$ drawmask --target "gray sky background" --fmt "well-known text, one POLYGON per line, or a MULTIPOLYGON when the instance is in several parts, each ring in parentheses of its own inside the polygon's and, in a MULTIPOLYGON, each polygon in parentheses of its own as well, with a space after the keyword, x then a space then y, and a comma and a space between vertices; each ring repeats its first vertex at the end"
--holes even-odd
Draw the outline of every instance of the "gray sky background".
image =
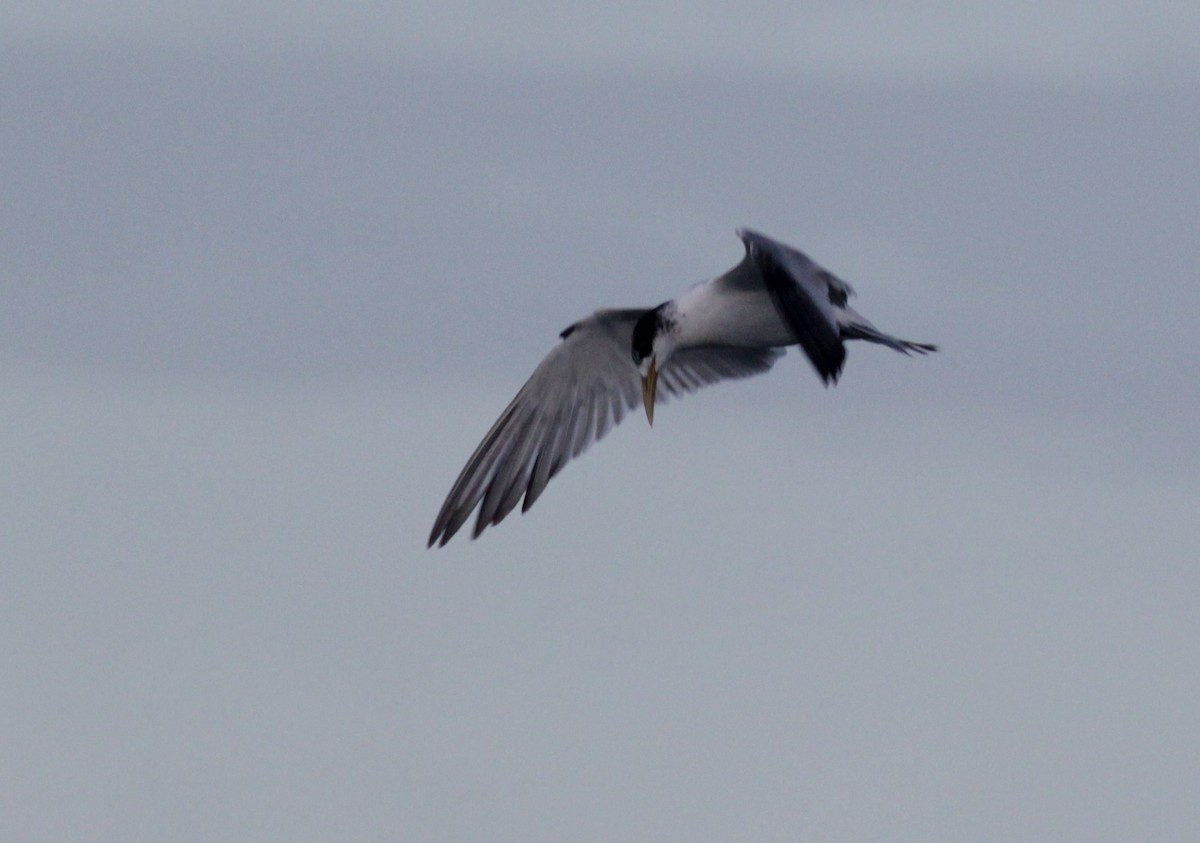
POLYGON ((776 3, 754 10, 713 4, 479 4, 95 3, 16 3, 0 33, 0 489, 0 671, 0 838, 31 841, 604 840, 1181 840, 1200 829, 1200 389, 1197 385, 1200 241, 1200 7, 1181 3, 989 4, 776 3), (855 344, 841 386, 826 391, 797 353, 764 378, 717 387, 662 409, 652 431, 636 415, 564 471, 527 515, 434 552, 423 549, 431 522, 463 461, 566 324, 600 306, 653 305, 740 259, 734 227, 748 224, 801 247, 859 288, 861 309, 883 329, 944 347, 923 360, 855 344))

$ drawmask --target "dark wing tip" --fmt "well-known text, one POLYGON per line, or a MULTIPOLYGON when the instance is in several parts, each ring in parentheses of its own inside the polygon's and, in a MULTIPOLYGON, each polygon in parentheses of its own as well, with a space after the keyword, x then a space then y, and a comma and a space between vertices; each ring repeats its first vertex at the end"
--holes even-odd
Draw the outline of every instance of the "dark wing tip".
POLYGON ((443 546, 448 539, 444 534, 445 530, 444 517, 444 513, 440 513, 434 524, 427 541, 427 550, 435 546, 438 542, 441 536, 441 542, 438 546, 443 546))
POLYGON ((461 521, 458 523, 453 523, 453 519, 449 519, 443 515, 438 518, 432 530, 427 542, 427 549, 432 549, 435 545, 440 548, 445 546, 461 527, 461 521))
POLYGON ((739 229, 739 235, 746 245, 748 255, 757 265, 767 289, 781 317, 790 327, 799 344, 825 384, 836 383, 845 362, 845 348, 827 305, 823 305, 813 298, 802 279, 795 277, 789 264, 793 259, 809 261, 805 256, 762 235, 747 229, 739 229))

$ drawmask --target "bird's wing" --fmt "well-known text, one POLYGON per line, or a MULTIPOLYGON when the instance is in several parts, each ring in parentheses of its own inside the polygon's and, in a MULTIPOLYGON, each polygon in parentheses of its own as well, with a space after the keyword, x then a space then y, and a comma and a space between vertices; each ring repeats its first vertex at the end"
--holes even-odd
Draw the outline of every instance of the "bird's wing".
POLYGON ((783 349, 766 347, 750 348, 719 346, 679 348, 668 360, 659 377, 659 386, 666 389, 668 394, 677 397, 704 386, 723 380, 749 377, 768 371, 777 359, 785 353, 783 349))
MULTIPOLYGON (((545 358, 481 442, 458 477, 436 519, 427 545, 447 543, 479 505, 479 510, 472 537, 505 518, 523 496, 522 512, 528 510, 564 465, 602 437, 641 401, 640 377, 631 357, 632 330, 644 310, 602 310, 564 330, 560 342, 545 358)), ((659 374, 659 384, 666 394, 677 396, 722 379, 745 377, 767 371, 782 352, 775 349, 706 348, 682 349, 672 356, 659 374)))
POLYGON ((835 303, 842 304, 851 292, 849 286, 830 274, 801 252, 755 232, 743 229, 738 232, 747 249, 747 259, 755 263, 779 313, 795 334, 796 338, 820 376, 827 384, 837 381, 844 363, 845 355, 835 303))

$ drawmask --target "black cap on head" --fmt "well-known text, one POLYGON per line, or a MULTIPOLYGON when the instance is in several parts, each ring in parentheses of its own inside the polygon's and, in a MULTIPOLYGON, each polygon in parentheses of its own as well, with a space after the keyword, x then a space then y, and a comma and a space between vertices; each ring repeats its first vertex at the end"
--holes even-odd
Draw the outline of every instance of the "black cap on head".
POLYGON ((632 337, 631 350, 634 363, 638 365, 652 353, 654 340, 662 324, 661 315, 662 305, 647 311, 639 318, 634 327, 632 337))

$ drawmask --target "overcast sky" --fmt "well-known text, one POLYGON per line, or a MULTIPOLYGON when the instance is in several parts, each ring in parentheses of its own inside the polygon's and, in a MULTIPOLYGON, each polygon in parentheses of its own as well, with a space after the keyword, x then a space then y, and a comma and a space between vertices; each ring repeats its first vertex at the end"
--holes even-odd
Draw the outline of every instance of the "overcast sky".
POLYGON ((1200 828, 1200 389, 1197 385, 1200 241, 1200 6, 1179 3, 819 4, 519 4, 89 3, 18 3, 0 32, 0 547, 0 838, 25 841, 628 840, 1185 840, 1200 828), (743 224, 797 245, 856 286, 859 309, 884 330, 944 348, 926 359, 854 344, 840 386, 827 390, 795 352, 763 378, 719 386, 663 408, 652 431, 635 415, 556 478, 530 513, 432 552, 423 546, 443 497, 480 438, 567 324, 599 307, 653 305, 739 261, 743 224))

